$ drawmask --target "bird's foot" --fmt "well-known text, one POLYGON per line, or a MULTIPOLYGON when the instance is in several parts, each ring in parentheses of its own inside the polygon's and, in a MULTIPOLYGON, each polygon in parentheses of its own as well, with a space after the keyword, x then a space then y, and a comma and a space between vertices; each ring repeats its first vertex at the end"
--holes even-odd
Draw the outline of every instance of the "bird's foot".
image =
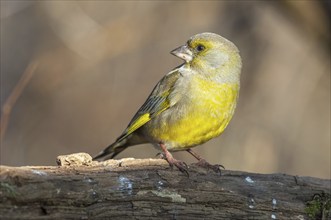
POLYGON ((196 163, 195 163, 196 165, 207 169, 208 170, 210 169, 217 173, 221 174, 221 168, 224 169, 225 169, 223 165, 215 164, 215 165, 208 163, 205 159, 201 159, 196 163))
POLYGON ((188 176, 189 176, 188 169, 188 167, 186 163, 179 160, 175 159, 172 155, 165 147, 165 145, 161 144, 160 145, 163 151, 163 153, 161 153, 161 158, 166 160, 172 169, 175 165, 178 169, 180 171, 188 176))
POLYGON ((196 162, 195 164, 201 167, 205 168, 209 170, 210 169, 217 173, 221 174, 221 168, 225 169, 223 165, 221 165, 217 164, 213 165, 209 163, 204 159, 196 153, 191 149, 187 149, 187 153, 188 152, 198 160, 197 164, 196 162))
POLYGON ((184 173, 188 176, 189 176, 188 169, 187 171, 188 167, 186 163, 176 159, 172 157, 168 158, 166 158, 167 161, 171 167, 176 166, 180 171, 184 173))

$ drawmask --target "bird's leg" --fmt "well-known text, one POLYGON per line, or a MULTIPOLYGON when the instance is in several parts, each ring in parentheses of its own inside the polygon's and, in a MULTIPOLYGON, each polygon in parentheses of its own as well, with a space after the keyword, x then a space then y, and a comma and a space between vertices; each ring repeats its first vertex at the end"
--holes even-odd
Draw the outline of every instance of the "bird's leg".
POLYGON ((225 169, 223 165, 221 165, 217 164, 213 165, 209 163, 204 159, 196 153, 191 149, 188 149, 187 152, 188 152, 194 157, 198 160, 197 165, 208 169, 211 169, 217 173, 221 173, 221 169, 219 168, 221 168, 225 169))
POLYGON ((187 169, 189 167, 186 165, 187 164, 183 162, 175 159, 172 155, 167 149, 165 145, 166 144, 161 143, 159 144, 163 152, 164 159, 168 162, 171 167, 173 167, 174 164, 180 171, 184 173, 188 176, 189 176, 187 169))

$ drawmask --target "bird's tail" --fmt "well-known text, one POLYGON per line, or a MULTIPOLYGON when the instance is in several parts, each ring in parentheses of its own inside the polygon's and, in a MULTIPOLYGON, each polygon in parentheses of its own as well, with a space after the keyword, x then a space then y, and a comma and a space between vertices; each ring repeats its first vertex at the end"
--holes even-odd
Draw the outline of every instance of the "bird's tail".
POLYGON ((135 134, 133 134, 127 135, 126 133, 122 135, 114 142, 114 143, 110 145, 94 157, 93 160, 104 160, 113 158, 128 147, 135 145, 146 143, 146 140, 140 136, 135 134))
POLYGON ((123 141, 119 142, 117 141, 110 145, 94 157, 93 160, 104 160, 113 158, 118 154, 128 147, 127 143, 123 141))

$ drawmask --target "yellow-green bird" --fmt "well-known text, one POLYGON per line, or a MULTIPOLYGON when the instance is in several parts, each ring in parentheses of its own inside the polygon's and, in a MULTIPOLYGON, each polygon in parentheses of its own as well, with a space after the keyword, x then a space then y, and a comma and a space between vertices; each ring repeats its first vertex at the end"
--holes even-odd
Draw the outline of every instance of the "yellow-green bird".
POLYGON ((238 49, 233 43, 217 34, 211 33, 201 33, 191 37, 186 44, 170 52, 174 55, 184 60, 186 62, 165 75, 157 84, 145 102, 138 111, 122 134, 115 142, 97 155, 94 159, 106 158, 105 159, 114 157, 128 147, 135 145, 146 143, 151 143, 163 151, 163 157, 171 166, 175 165, 180 171, 187 173, 187 167, 185 163, 174 158, 170 152, 186 150, 198 160, 199 165, 219 171, 219 165, 211 165, 190 149, 220 135, 227 126, 233 116, 239 94, 240 82, 240 76, 242 64, 238 49))

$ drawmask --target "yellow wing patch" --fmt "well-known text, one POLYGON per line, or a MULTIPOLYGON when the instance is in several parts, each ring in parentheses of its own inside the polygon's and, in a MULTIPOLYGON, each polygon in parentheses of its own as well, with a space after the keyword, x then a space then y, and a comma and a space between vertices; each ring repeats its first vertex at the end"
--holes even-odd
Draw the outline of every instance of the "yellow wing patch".
POLYGON ((133 132, 143 125, 148 122, 151 118, 149 113, 146 113, 142 115, 135 120, 127 129, 127 135, 131 134, 133 132))
POLYGON ((180 75, 177 69, 169 73, 164 77, 161 80, 156 86, 150 95, 145 102, 140 108, 131 121, 126 129, 122 134, 117 140, 116 142, 119 142, 123 140, 133 133, 138 129, 158 115, 170 107, 170 103, 168 97, 172 90, 175 83, 180 75))

